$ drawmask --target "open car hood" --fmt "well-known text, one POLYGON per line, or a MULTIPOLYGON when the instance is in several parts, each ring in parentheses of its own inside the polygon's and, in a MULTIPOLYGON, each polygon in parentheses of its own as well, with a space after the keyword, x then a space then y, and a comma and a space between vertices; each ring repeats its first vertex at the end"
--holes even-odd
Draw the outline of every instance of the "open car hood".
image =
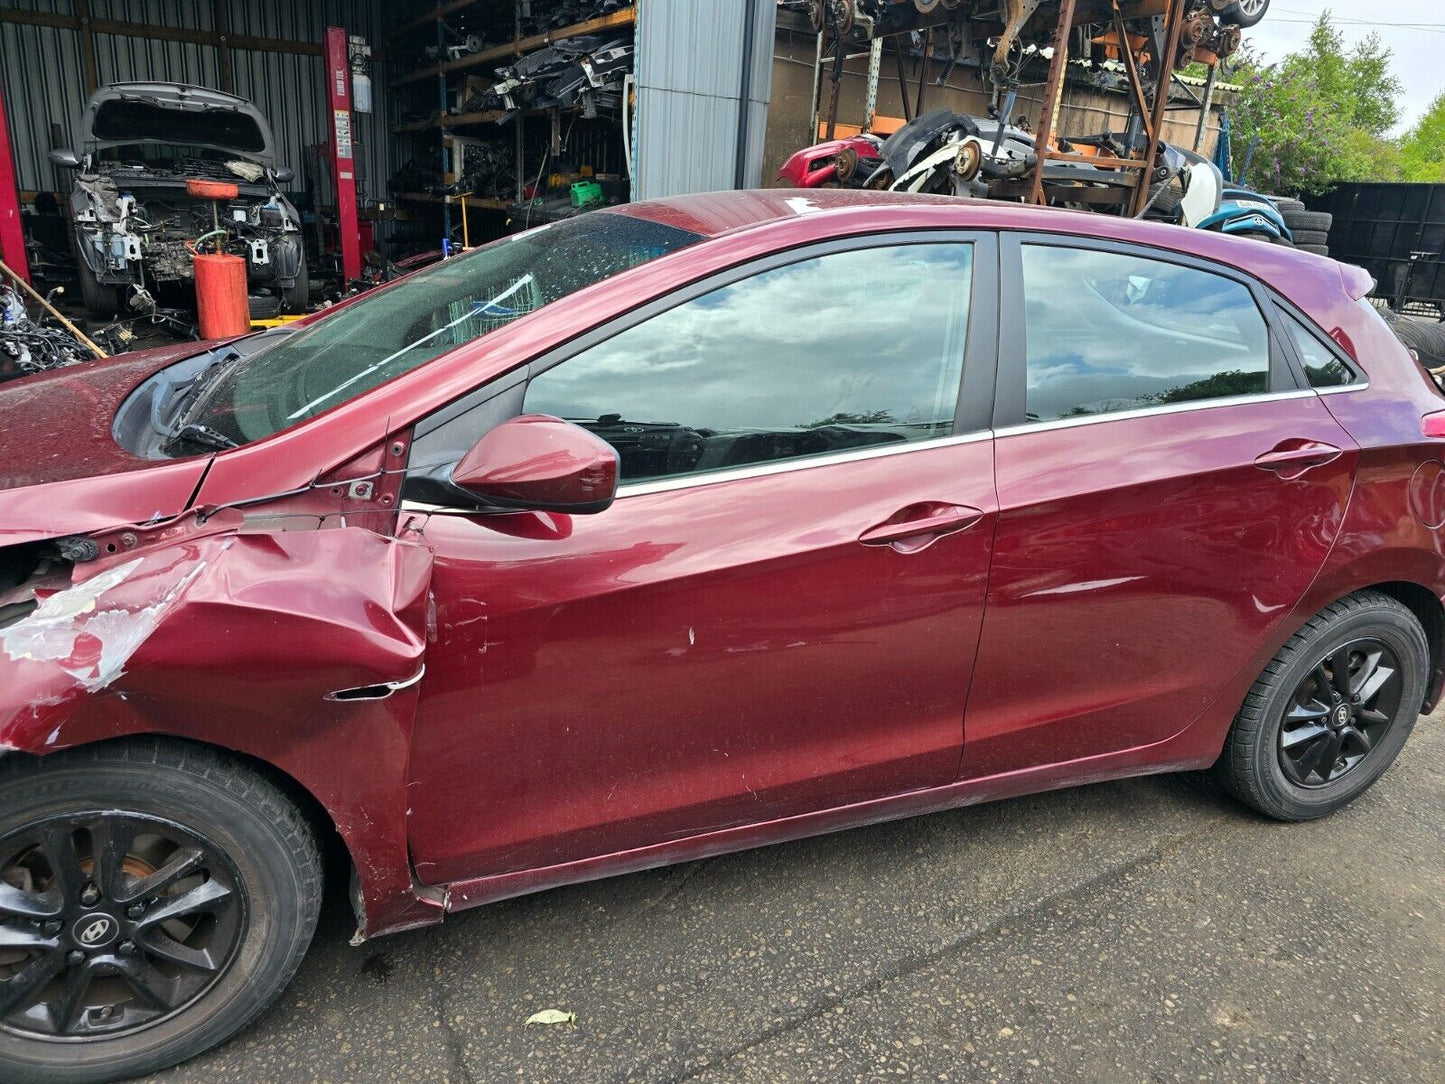
POLYGON ((80 120, 75 142, 85 154, 111 147, 144 143, 174 144, 206 148, 233 154, 269 167, 275 165, 275 141, 268 122, 254 104, 240 97, 205 88, 175 83, 116 83, 100 88, 89 100, 80 120))

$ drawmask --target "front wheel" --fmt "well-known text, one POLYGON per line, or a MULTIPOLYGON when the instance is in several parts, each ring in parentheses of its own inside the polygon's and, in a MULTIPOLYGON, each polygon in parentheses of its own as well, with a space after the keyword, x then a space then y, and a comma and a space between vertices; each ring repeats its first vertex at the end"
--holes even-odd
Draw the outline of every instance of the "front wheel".
POLYGON ((309 272, 305 256, 303 253, 293 286, 284 288, 281 292, 281 307, 284 312, 292 314, 305 314, 310 308, 310 293, 309 272))
POLYGON ((296 808, 269 781, 207 749, 146 741, 94 747, 30 762, 0 764, 0 1080, 70 1084, 115 1080, 150 1073, 206 1050, 234 1034, 277 997, 300 964, 316 924, 321 878, 316 837, 296 808))
POLYGON ((1429 646, 1417 617, 1394 597, 1365 590, 1331 605, 1306 624, 1277 655, 1256 682, 1233 724, 1215 770, 1228 790, 1245 803, 1274 818, 1289 821, 1311 820, 1343 807, 1367 790, 1389 767, 1410 735, 1422 707, 1430 664, 1429 646))

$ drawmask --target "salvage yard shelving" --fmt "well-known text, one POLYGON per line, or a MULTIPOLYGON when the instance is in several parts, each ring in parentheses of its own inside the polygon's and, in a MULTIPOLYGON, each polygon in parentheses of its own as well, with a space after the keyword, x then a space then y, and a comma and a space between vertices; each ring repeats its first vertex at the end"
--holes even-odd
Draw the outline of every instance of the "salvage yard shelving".
MULTIPOLYGON (((529 73, 499 96, 494 70, 513 66, 540 51, 573 39, 605 34, 601 41, 623 40, 629 53, 638 9, 592 0, 448 0, 392 29, 386 36, 388 55, 396 59, 419 53, 421 62, 407 71, 404 59, 395 62, 387 85, 394 112, 388 130, 411 150, 397 156, 405 164, 393 179, 393 199, 416 208, 405 216, 423 218, 440 213, 443 236, 452 236, 458 191, 467 191, 467 211, 503 212, 534 200, 557 206, 574 180, 606 179, 609 200, 629 198, 623 129, 626 102, 614 69, 602 87, 592 77, 593 67, 576 68, 583 90, 572 88, 572 98, 541 89, 557 77, 555 69, 529 73), (541 29, 549 20, 563 24, 541 29), (564 23, 568 16, 588 16, 564 23)), ((507 226, 505 220, 492 219, 492 229, 472 229, 472 239, 498 234, 507 226)))
MULTIPOLYGON (((627 7, 611 13, 558 29, 515 39, 451 61, 447 61, 393 78, 390 83, 393 88, 431 77, 469 69, 491 61, 511 56, 518 56, 561 40, 625 26, 632 26, 636 20, 636 7, 627 7)), ((471 6, 479 0, 468 0, 462 4, 446 5, 454 9, 471 6)))

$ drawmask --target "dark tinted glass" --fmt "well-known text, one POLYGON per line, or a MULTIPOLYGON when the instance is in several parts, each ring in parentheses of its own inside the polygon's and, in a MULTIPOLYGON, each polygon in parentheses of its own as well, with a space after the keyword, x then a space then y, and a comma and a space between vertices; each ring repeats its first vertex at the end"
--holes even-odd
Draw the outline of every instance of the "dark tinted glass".
POLYGON ((1280 314, 1298 350, 1311 386, 1316 388, 1345 386, 1354 382, 1356 376, 1322 342, 1299 321, 1285 313, 1280 314))
POLYGON ((1052 420, 1267 391, 1268 387, 1269 343, 1267 326, 1248 289, 1229 278, 1178 265, 1114 253, 1044 246, 1025 246, 1023 251, 1027 340, 1027 409, 1030 420, 1052 420))
POLYGON ((819 257, 768 271, 697 298, 642 323, 534 378, 526 394, 525 411, 554 414, 580 423, 618 447, 624 480, 654 478, 938 437, 951 433, 961 371, 973 266, 972 245, 925 244, 861 250, 819 257))

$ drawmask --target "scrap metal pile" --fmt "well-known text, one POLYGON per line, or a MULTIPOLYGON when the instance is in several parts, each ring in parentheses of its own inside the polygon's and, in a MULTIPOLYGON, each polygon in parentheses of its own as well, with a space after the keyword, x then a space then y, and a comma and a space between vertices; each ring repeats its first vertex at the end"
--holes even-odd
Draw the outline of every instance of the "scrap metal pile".
MULTIPOLYGON (((778 177, 804 188, 827 184, 1030 202, 1159 218, 1187 225, 1216 228, 1226 200, 1224 178, 1211 162, 1160 139, 1174 71, 1192 62, 1216 65, 1240 47, 1242 28, 1257 24, 1268 9, 1269 0, 1182 0, 1166 9, 1136 0, 783 0, 784 5, 806 12, 813 29, 832 38, 834 91, 827 134, 833 135, 844 58, 854 39, 893 40, 902 81, 905 51, 943 61, 940 85, 962 64, 971 65, 994 96, 987 118, 941 109, 915 117, 886 140, 869 132, 827 141, 798 152, 783 167, 778 177), (1123 131, 1067 135, 1054 129, 1064 78, 1091 71, 1090 86, 1125 81, 1131 112, 1123 131), (1046 63, 1048 71, 1045 108, 1036 133, 1016 111, 1020 90, 1046 63)), ((1251 232, 1288 242, 1290 234, 1266 199, 1246 192, 1226 232, 1251 232)), ((917 102, 921 113, 926 75, 920 75, 917 102)), ((875 80, 880 55, 875 50, 872 76, 875 80)))
POLYGON ((14 289, 0 285, 0 382, 91 360, 92 354, 74 335, 58 327, 31 319, 21 298, 14 289))

